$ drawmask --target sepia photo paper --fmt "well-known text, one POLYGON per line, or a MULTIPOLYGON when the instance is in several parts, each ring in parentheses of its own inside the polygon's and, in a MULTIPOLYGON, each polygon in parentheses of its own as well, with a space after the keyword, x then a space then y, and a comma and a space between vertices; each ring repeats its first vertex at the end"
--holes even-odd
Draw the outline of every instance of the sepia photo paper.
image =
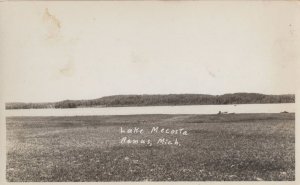
POLYGON ((61 184, 67 183, 98 184, 239 184, 299 184, 298 139, 299 127, 298 110, 300 42, 300 1, 0 1, 0 80, 1 116, 1 184, 42 183, 61 184))

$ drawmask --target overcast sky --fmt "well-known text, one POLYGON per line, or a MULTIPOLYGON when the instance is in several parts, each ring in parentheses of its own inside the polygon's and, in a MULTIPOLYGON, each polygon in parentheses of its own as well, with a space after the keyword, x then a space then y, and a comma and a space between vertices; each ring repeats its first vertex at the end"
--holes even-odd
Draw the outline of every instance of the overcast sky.
POLYGON ((253 92, 271 94, 278 94, 295 93, 296 77, 296 62, 299 58, 296 49, 296 41, 299 42, 299 16, 295 17, 300 7, 288 2, 230 2, 221 3, 191 2, 165 2, 90 2, 86 3, 74 2, 47 2, 41 3, 35 2, 11 3, 2 4, 0 12, 0 33, 2 87, 4 94, 5 101, 18 101, 33 102, 57 101, 65 99, 84 99, 97 98, 108 95, 125 94, 154 94, 187 93, 218 94, 241 92, 253 92))

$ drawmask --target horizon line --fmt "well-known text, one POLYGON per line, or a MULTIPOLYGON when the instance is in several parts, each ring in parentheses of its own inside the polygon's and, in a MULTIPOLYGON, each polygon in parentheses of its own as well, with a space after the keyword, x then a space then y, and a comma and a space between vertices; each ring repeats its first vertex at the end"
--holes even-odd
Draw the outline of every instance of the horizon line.
POLYGON ((32 102, 24 101, 13 101, 5 102, 5 104, 10 103, 54 103, 66 101, 78 101, 95 100, 100 99, 105 97, 120 96, 131 96, 156 95, 204 95, 217 96, 221 96, 231 94, 253 94, 270 95, 278 96, 283 95, 294 95, 295 97, 295 93, 274 94, 268 94, 253 92, 237 92, 233 93, 215 94, 211 94, 193 93, 176 93, 158 94, 118 94, 108 95, 102 96, 98 98, 94 98, 78 99, 67 99, 52 101, 41 101, 37 102, 31 101, 32 102))

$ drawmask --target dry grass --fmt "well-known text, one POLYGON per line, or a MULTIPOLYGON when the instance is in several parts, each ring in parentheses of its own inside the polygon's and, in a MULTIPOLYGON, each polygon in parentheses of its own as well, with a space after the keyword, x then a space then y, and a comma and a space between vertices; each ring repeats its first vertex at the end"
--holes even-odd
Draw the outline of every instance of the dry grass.
POLYGON ((7 180, 12 182, 29 181, 201 181, 224 180, 228 181, 245 180, 295 180, 295 114, 234 114, 232 115, 141 115, 119 116, 88 116, 66 117, 7 117, 7 180), (141 144, 136 145, 120 144, 120 140, 124 135, 120 135, 120 128, 131 128, 135 126, 148 130, 155 126, 173 129, 183 128, 189 131, 187 136, 171 136, 164 134, 151 134, 147 132, 142 135, 127 135, 132 138, 139 139, 145 138, 155 141, 161 137, 172 138, 176 137, 182 146, 170 145, 157 145, 149 146, 141 144))

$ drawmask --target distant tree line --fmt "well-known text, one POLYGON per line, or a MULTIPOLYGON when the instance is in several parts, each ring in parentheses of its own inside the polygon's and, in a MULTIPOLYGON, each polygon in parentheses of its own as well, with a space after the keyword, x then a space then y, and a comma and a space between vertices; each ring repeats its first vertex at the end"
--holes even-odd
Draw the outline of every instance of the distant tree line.
POLYGON ((87 100, 66 100, 58 102, 50 103, 6 103, 6 109, 30 109, 53 108, 66 108, 89 107, 106 107, 129 106, 144 106, 167 105, 208 105, 231 104, 255 104, 278 103, 295 103, 295 95, 291 94, 281 95, 269 95, 254 93, 236 93, 232 94, 217 95, 197 94, 179 94, 157 95, 122 95, 108 96, 97 99, 87 100))

